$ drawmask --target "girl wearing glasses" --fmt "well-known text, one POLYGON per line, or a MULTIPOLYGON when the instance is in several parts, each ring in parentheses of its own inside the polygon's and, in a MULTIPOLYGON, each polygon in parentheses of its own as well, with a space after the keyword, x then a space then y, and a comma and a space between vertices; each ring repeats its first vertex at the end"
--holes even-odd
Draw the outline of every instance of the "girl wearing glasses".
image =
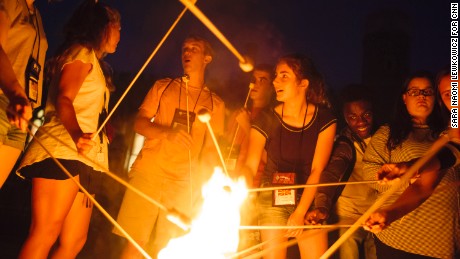
MULTIPOLYGON (((397 164, 405 163, 422 156, 428 150, 444 128, 435 95, 434 83, 429 74, 421 72, 409 77, 403 87, 401 96, 396 106, 396 112, 392 121, 388 126, 381 127, 374 135, 366 151, 363 159, 365 176, 369 180, 376 180, 379 172, 390 166, 397 164)), ((375 240, 378 258, 454 258, 454 240, 457 234, 457 222, 455 187, 449 185, 453 188, 446 188, 442 191, 436 192, 420 206, 399 220, 393 221, 389 227, 377 232, 375 240)), ((381 209, 383 211, 396 201, 409 185, 403 187, 392 196, 381 209)), ((373 185, 379 196, 386 192, 391 186, 390 185, 373 185)), ((449 182, 455 181, 453 173, 448 173, 441 184, 447 186, 449 182)), ((421 180, 413 178, 412 182, 421 180)))

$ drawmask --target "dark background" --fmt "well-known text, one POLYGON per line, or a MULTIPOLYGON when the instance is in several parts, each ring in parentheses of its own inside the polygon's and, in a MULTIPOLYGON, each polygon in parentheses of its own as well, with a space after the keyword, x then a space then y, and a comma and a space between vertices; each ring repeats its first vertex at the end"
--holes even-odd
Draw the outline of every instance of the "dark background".
MULTIPOLYGON (((264 0, 242 0, 222 1, 198 0, 197 6, 229 40, 241 54, 251 56, 257 63, 264 62, 274 63, 279 56, 291 52, 301 52, 311 55, 333 89, 345 84, 358 82, 362 80, 363 58, 363 41, 366 33, 382 29, 403 31, 409 38, 408 61, 410 70, 427 69, 437 70, 449 60, 450 1, 437 0, 425 1, 390 0, 382 1, 366 0, 336 1, 286 0, 282 1, 264 0)), ((157 45, 184 7, 178 0, 138 0, 134 1, 108 0, 103 1, 115 7, 120 11, 122 18, 121 40, 117 52, 107 58, 116 71, 136 73, 151 52, 157 45)), ((145 72, 156 76, 177 75, 180 71, 180 44, 188 33, 198 33, 209 39, 214 45, 217 56, 208 77, 225 83, 231 77, 240 77, 242 73, 238 67, 237 60, 202 24, 193 14, 187 12, 155 57, 145 72)), ((80 1, 66 0, 52 4, 38 0, 37 5, 41 10, 50 45, 49 54, 53 54, 60 41, 60 32, 63 24, 80 1)))
MULTIPOLYGON (((282 55, 293 52, 300 52, 311 56, 326 79, 331 96, 335 96, 346 85, 352 83, 365 83, 376 98, 377 114, 383 122, 387 120, 402 81, 407 74, 419 70, 428 70, 434 73, 449 63, 450 39, 450 1, 437 0, 423 1, 390 0, 386 1, 364 0, 313 1, 309 0, 198 0, 197 6, 227 38, 241 54, 250 56, 257 63, 274 63, 282 55)), ((131 151, 134 134, 132 128, 133 117, 146 92, 156 79, 167 76, 181 76, 180 47, 183 40, 188 34, 199 34, 209 39, 214 47, 216 54, 207 74, 207 84, 222 97, 230 109, 241 106, 248 91, 249 74, 239 70, 237 58, 212 35, 193 14, 187 12, 148 66, 113 116, 111 122, 115 130, 115 138, 110 147, 110 169, 121 176, 127 178, 126 160, 131 151)), ((178 0, 106 0, 108 4, 117 8, 122 16, 121 42, 116 53, 105 58, 113 67, 117 90, 112 96, 112 104, 117 101, 184 7, 178 0)), ((30 182, 19 180, 13 173, 0 191, 0 258, 15 258, 28 229, 30 213, 30 182)), ((87 243, 79 258, 117 258, 122 240, 110 234, 111 224, 95 208, 87 243)), ((52 55, 61 41, 60 30, 80 1, 68 0, 49 4, 42 0, 37 0, 37 5, 41 12, 49 43, 48 56, 52 55)), ((111 215, 116 216, 124 188, 107 177, 97 195, 98 199, 111 215)))
MULTIPOLYGON (((242 55, 247 55, 257 63, 275 63, 280 56, 294 51, 310 55, 324 76, 332 96, 347 84, 363 83, 373 90, 378 97, 378 106, 387 110, 393 103, 394 93, 408 73, 420 70, 428 70, 434 73, 449 63, 450 1, 440 0, 384 0, 325 1, 297 0, 274 1, 270 0, 198 0, 197 6, 227 38, 242 55)), ((208 69, 207 82, 213 90, 220 94, 230 109, 241 106, 247 94, 249 75, 239 68, 237 59, 191 12, 186 12, 141 76, 140 82, 132 89, 127 97, 126 106, 137 106, 155 79, 166 76, 175 77, 181 75, 180 49, 183 39, 190 34, 199 34, 210 40, 215 49, 216 56, 208 69)), ((118 90, 111 99, 115 101, 131 81, 184 8, 178 0, 108 0, 104 1, 120 10, 122 21, 121 39, 117 52, 107 57, 116 74, 118 90)), ((80 1, 64 0, 53 4, 37 1, 42 12, 49 41, 49 55, 53 54, 60 41, 62 26, 72 11, 80 1)), ((389 114, 383 113, 384 120, 389 114)))

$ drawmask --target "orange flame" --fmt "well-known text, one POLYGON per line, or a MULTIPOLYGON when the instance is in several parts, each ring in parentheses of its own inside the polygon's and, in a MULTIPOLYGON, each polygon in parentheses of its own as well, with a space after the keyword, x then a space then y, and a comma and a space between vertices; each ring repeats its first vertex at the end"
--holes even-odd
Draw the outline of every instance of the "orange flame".
POLYGON ((240 212, 240 207, 247 196, 247 190, 245 182, 242 179, 236 182, 224 175, 221 169, 216 167, 213 175, 206 185, 202 189, 202 193, 204 200, 203 205, 199 214, 192 222, 191 229, 189 233, 182 237, 170 240, 166 248, 160 251, 158 258, 163 259, 190 258, 207 258, 212 259, 223 258, 237 251, 239 239, 240 212))

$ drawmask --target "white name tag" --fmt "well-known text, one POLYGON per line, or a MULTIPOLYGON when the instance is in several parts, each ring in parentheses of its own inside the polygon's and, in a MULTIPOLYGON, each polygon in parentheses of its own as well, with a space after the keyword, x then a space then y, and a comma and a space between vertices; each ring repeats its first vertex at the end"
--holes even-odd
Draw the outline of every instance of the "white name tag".
POLYGON ((281 206, 292 205, 292 206, 296 204, 296 190, 294 189, 284 189, 280 190, 274 190, 273 195, 273 206, 281 206))
MULTIPOLYGON (((296 189, 282 189, 278 190, 274 190, 273 193, 272 206, 292 206, 296 205, 296 189)), ((295 184, 296 180, 296 174, 293 172, 275 172, 273 175, 272 183, 274 186, 291 185, 295 184)))

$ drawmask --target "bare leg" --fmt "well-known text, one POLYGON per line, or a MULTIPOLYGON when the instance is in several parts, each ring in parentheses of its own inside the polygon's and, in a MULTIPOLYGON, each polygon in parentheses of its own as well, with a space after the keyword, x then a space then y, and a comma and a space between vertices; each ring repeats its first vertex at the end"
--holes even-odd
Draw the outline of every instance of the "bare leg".
POLYGON ((1 188, 8 177, 16 162, 19 157, 21 150, 8 146, 1 144, 0 145, 0 156, 1 160, 0 167, 0 188, 1 188))
POLYGON ((321 255, 325 253, 328 247, 328 236, 327 232, 319 230, 312 230, 302 233, 305 235, 312 234, 312 236, 305 238, 299 238, 298 243, 300 254, 302 259, 316 259, 321 257, 321 255), (320 233, 313 234, 312 231, 318 232, 320 233))
POLYGON ((92 207, 86 208, 86 198, 84 194, 79 191, 76 196, 72 206, 63 224, 61 232, 59 238, 59 243, 57 247, 53 252, 51 258, 75 258, 83 247, 86 241, 92 211, 92 207))
POLYGON ((19 255, 19 258, 30 259, 38 258, 43 259, 47 258, 50 249, 55 242, 60 233, 66 217, 69 212, 79 189, 71 179, 65 180, 56 180, 40 178, 34 178, 32 182, 32 218, 29 236, 26 240, 19 255))
MULTIPOLYGON (((287 238, 281 238, 285 235, 286 231, 284 230, 262 230, 261 232, 262 242, 267 242, 265 241, 272 240, 262 247, 265 249, 271 249, 282 243, 287 241, 287 238)), ((266 259, 282 259, 286 258, 287 250, 287 248, 283 247, 285 248, 279 248, 271 250, 262 258, 266 259)))

